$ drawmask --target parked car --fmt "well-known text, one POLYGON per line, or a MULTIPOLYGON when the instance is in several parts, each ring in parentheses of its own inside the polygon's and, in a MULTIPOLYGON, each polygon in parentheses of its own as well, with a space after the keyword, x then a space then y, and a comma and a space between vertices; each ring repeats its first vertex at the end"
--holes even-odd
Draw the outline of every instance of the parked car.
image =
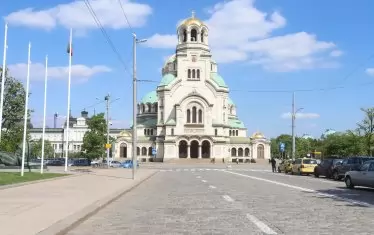
POLYGON ((344 159, 341 163, 337 163, 333 170, 333 179, 337 181, 342 179, 345 177, 345 173, 352 170, 356 170, 365 162, 369 160, 374 160, 374 158, 370 157, 351 157, 344 159))
POLYGON ((355 170, 349 171, 345 173, 345 183, 347 188, 353 188, 356 186, 361 186, 374 188, 374 160, 370 160, 368 161, 367 161, 358 168, 355 170))
MULTIPOLYGON (((126 161, 121 163, 120 167, 125 168, 133 168, 133 161, 131 160, 126 160, 126 161)), ((137 160, 137 167, 139 167, 139 163, 137 160)))
POLYGON ((287 174, 289 172, 291 172, 292 166, 292 164, 293 160, 288 159, 283 161, 279 164, 278 168, 278 172, 280 173, 283 172, 287 174))
POLYGON ((89 160, 85 158, 81 158, 79 159, 74 159, 69 163, 67 164, 70 166, 89 166, 91 165, 89 160))
POLYGON ((301 175, 306 174, 306 175, 313 174, 315 166, 317 166, 317 162, 316 159, 306 158, 300 158, 295 160, 293 165, 292 167, 291 174, 297 174, 301 175))
POLYGON ((328 159, 323 159, 321 163, 317 165, 314 169, 314 176, 318 178, 320 176, 324 176, 328 178, 332 178, 333 174, 333 171, 336 165, 337 164, 341 164, 343 160, 344 159, 326 158, 328 159))
POLYGON ((122 163, 118 161, 111 161, 110 163, 110 167, 120 167, 122 163))

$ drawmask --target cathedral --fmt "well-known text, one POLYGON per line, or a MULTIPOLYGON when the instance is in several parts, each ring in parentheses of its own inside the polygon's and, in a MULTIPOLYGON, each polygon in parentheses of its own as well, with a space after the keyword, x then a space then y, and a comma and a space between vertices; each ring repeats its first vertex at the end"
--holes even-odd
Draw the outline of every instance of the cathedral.
MULTIPOLYGON (((209 28, 201 20, 197 19, 193 13, 191 17, 181 22, 177 29, 178 38, 175 53, 167 59, 162 69, 162 78, 156 89, 146 94, 138 103, 137 124, 136 129, 138 138, 137 155, 139 160, 146 161, 150 159, 155 160, 167 161, 173 159, 183 158, 224 159, 228 161, 237 160, 241 162, 247 162, 251 159, 270 159, 270 142, 262 133, 258 132, 249 137, 245 125, 237 115, 237 107, 229 95, 229 89, 223 78, 219 75, 217 63, 213 60, 209 45, 209 28)), ((132 152, 132 129, 123 131, 118 135, 114 150, 116 158, 131 158, 132 152)))

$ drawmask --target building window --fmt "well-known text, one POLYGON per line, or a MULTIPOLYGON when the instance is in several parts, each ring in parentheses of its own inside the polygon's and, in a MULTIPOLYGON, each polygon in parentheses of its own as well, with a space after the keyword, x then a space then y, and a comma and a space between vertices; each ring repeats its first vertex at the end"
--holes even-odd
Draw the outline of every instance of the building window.
POLYGON ((173 63, 173 69, 175 72, 176 68, 176 63, 173 63))
POLYGON ((142 156, 146 156, 147 154, 147 148, 146 147, 142 147, 142 156))
POLYGON ((193 69, 192 72, 192 78, 195 78, 195 69, 193 69))
POLYGON ((193 107, 192 110, 192 123, 196 123, 197 121, 197 111, 196 107, 193 107))
POLYGON ((199 109, 198 114, 198 122, 201 123, 202 123, 202 111, 203 110, 199 109))
POLYGON ((183 42, 186 42, 187 40, 187 32, 186 28, 183 32, 183 42))
POLYGON ((236 136, 238 136, 238 130, 236 130, 236 136))
POLYGON ((192 29, 191 32, 191 42, 193 42, 197 41, 197 30, 196 29, 192 29))
POLYGON ((147 129, 147 135, 150 135, 150 131, 151 130, 147 129))
POLYGON ((174 129, 172 127, 171 131, 171 135, 174 136, 174 129))
POLYGON ((148 112, 151 112, 151 104, 147 104, 148 112))
POLYGON ((137 156, 141 155, 140 154, 140 147, 137 147, 137 156))
POLYGON ((158 107, 156 103, 155 105, 154 109, 155 107, 155 111, 157 114, 158 110, 158 107))
POLYGON ((187 123, 191 123, 191 112, 189 108, 187 111, 187 123))
POLYGON ((205 31, 203 29, 201 32, 201 42, 204 42, 204 37, 205 31))
POLYGON ((197 69, 197 75, 196 73, 198 79, 199 77, 200 79, 200 71, 201 70, 197 69))
POLYGON ((211 62, 211 71, 213 71, 213 64, 211 62))
POLYGON ((218 134, 218 130, 216 128, 215 130, 215 136, 219 135, 218 134))
POLYGON ((153 129, 151 129, 150 132, 153 137, 153 129))
POLYGON ((191 69, 188 69, 188 78, 191 78, 191 69))
POLYGON ((146 135, 146 129, 144 129, 144 135, 146 135))
POLYGON ((232 136, 232 132, 233 131, 229 130, 229 136, 232 136))

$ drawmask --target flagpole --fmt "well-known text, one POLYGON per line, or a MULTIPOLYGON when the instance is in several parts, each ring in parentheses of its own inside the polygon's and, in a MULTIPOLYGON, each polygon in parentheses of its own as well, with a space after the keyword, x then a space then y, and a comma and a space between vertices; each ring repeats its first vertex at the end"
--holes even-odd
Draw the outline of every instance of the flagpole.
POLYGON ((68 54, 69 52, 69 59, 68 78, 68 92, 67 111, 66 132, 66 136, 65 151, 66 149, 65 156, 65 172, 67 172, 68 161, 69 137, 70 111, 70 95, 71 79, 71 75, 72 57, 72 29, 70 29, 69 49, 68 54))
POLYGON ((3 109, 4 97, 5 79, 6 64, 7 48, 7 37, 8 25, 6 22, 5 26, 4 43, 3 61, 2 72, 1 85, 1 89, 0 108, 0 143, 1 141, 2 128, 3 116, 3 109))
POLYGON ((44 93, 44 108, 43 124, 42 141, 42 145, 41 162, 41 166, 40 173, 43 174, 44 162, 45 141, 45 136, 46 118, 46 112, 47 94, 47 89, 48 71, 48 54, 45 59, 45 76, 44 93))
POLYGON ((27 139, 26 140, 27 134, 27 130, 28 112, 28 107, 29 93, 29 89, 30 71, 30 66, 31 62, 30 58, 31 52, 31 42, 29 42, 28 51, 28 64, 27 69, 26 88, 25 98, 25 102, 24 125, 23 140, 22 155, 22 159, 21 172, 21 176, 24 176, 24 172, 25 156, 26 145, 27 139))

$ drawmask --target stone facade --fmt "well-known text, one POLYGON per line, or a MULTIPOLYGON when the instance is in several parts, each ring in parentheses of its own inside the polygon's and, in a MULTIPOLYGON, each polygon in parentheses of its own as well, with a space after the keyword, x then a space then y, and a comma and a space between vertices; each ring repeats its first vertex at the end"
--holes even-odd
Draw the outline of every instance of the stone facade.
MULTIPOLYGON (((162 70, 162 79, 156 90, 145 95, 138 104, 137 123, 136 129, 138 138, 137 154, 139 158, 152 158, 152 148, 156 148, 156 158, 165 160, 179 158, 237 158, 243 161, 250 159, 270 159, 270 142, 259 131, 248 137, 246 127, 236 114, 237 108, 235 104, 229 97, 229 89, 224 80, 218 73, 218 67, 210 52, 209 43, 209 30, 207 26, 194 16, 183 21, 177 28, 178 40, 176 47, 176 53, 167 59, 162 70)), ((131 156, 132 151, 131 140, 131 130, 125 130, 119 134, 115 147, 116 156, 121 158, 131 156)))

